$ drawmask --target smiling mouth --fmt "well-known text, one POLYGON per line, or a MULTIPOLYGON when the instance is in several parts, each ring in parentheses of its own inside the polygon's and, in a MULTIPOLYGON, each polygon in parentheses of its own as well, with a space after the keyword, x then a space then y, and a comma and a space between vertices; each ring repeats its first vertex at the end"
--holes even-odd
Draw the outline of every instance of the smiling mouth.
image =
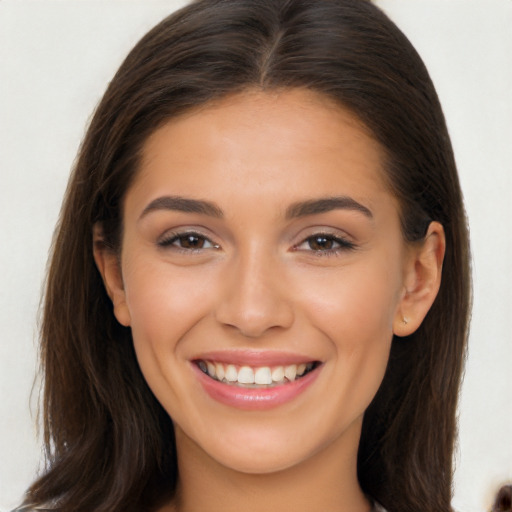
POLYGON ((269 388, 293 382, 303 377, 317 368, 321 364, 317 361, 306 363, 277 366, 263 366, 255 367, 244 365, 227 364, 206 360, 198 360, 194 362, 202 372, 214 380, 229 385, 247 388, 269 388))

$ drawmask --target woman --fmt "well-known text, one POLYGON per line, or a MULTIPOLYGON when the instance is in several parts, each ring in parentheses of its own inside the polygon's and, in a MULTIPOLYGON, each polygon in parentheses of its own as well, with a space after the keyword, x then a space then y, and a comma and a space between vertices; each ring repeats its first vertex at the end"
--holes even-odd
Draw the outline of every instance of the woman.
POLYGON ((286 510, 368 510, 381 505, 390 511, 450 510, 452 461, 457 397, 467 334, 469 302, 468 240, 463 205, 450 143, 436 93, 420 58, 400 31, 373 5, 362 0, 262 1, 198 1, 160 23, 137 44, 113 79, 92 120, 70 182, 57 232, 47 285, 42 332, 42 355, 45 372, 45 436, 50 468, 28 491, 26 505, 61 510, 261 510, 264 506, 286 510))

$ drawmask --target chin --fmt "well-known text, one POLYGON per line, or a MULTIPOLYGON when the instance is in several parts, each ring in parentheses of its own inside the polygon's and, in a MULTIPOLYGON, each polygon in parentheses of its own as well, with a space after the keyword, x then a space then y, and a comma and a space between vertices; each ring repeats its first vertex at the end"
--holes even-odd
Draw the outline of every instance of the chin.
POLYGON ((303 433, 291 437, 289 427, 283 431, 267 428, 245 429, 243 433, 244 426, 240 426, 235 432, 226 431, 222 434, 215 435, 215 432, 210 431, 207 437, 198 432, 193 434, 195 447, 204 455, 221 466, 237 472, 249 474, 268 474, 286 470, 299 464, 316 451, 313 446, 309 446, 300 439, 304 437, 303 433))
POLYGON ((260 453, 257 449, 251 450, 247 450, 247 454, 237 453, 222 453, 220 457, 215 457, 218 463, 234 471, 241 473, 257 475, 262 475, 275 473, 286 470, 299 465, 304 460, 308 458, 306 454, 301 458, 292 447, 285 453, 260 453), (292 458, 291 454, 295 455, 292 458))

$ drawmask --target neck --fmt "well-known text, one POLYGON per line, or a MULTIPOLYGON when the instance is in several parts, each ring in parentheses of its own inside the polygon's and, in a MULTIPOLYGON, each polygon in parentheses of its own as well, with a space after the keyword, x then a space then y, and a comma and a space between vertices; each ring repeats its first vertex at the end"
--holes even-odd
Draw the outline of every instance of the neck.
POLYGON ((180 478, 175 501, 169 509, 178 512, 190 512, 200 510, 211 512, 259 512, 263 510, 278 510, 282 512, 310 512, 316 510, 343 512, 368 512, 372 508, 360 488, 357 478, 357 448, 360 434, 361 422, 357 421, 339 438, 307 459, 281 471, 261 474, 251 474, 239 472, 222 465, 203 452, 196 444, 177 428, 176 434, 179 472, 180 478))

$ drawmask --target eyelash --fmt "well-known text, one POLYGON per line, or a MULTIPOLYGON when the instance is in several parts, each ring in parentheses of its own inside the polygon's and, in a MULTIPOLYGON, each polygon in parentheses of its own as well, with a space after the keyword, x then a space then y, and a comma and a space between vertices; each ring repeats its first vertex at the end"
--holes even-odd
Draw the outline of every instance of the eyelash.
MULTIPOLYGON (((342 237, 334 235, 330 233, 316 233, 309 236, 292 249, 299 251, 311 252, 318 256, 328 256, 337 255, 344 251, 350 251, 356 248, 355 244, 342 237), (318 248, 314 249, 311 244, 317 242, 337 245, 337 247, 318 248), (300 248, 305 244, 308 244, 309 249, 300 248)), ((192 252, 197 252, 208 249, 220 249, 219 245, 214 243, 207 237, 200 233, 193 231, 187 231, 183 232, 171 232, 162 239, 158 241, 158 245, 163 248, 172 248, 176 250, 189 253, 192 252), (177 242, 182 243, 188 240, 194 239, 204 245, 206 243, 210 245, 209 247, 184 247, 175 243, 177 242)))
POLYGON ((345 238, 328 233, 316 233, 309 236, 294 247, 295 250, 302 251, 311 252, 320 257, 329 256, 338 256, 341 252, 354 250, 357 246, 345 238), (311 244, 321 239, 327 243, 337 244, 337 247, 314 249, 311 244), (305 244, 309 245, 309 249, 300 249, 305 244))
POLYGON ((193 231, 186 231, 184 232, 173 232, 168 234, 163 238, 157 242, 158 246, 165 248, 171 248, 180 251, 189 253, 190 252, 197 252, 208 249, 218 249, 220 246, 211 241, 209 238, 200 233, 193 231), (210 244, 210 247, 183 247, 175 243, 178 242, 182 243, 187 241, 187 237, 189 241, 193 238, 201 242, 210 244))

